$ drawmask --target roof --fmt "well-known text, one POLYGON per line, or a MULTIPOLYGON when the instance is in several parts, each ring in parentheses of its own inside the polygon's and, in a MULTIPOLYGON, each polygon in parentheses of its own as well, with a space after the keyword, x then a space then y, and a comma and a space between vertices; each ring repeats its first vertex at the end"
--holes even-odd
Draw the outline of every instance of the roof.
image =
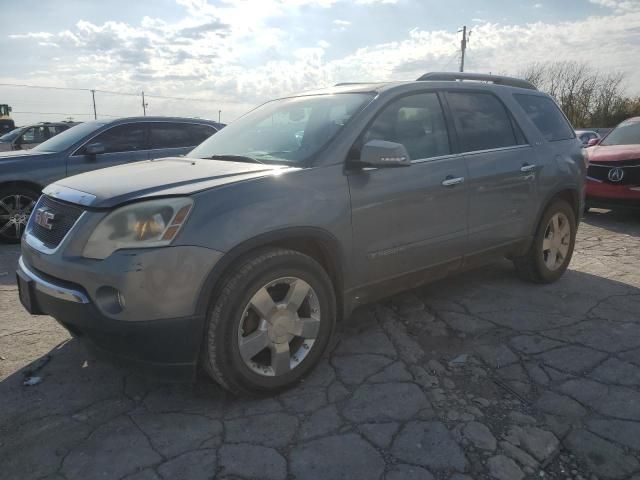
POLYGON ((127 121, 133 121, 140 122, 145 121, 149 122, 158 121, 191 122, 196 123, 202 123, 216 126, 217 125, 223 125, 219 123, 211 120, 199 118, 182 117, 160 116, 133 116, 131 117, 122 117, 110 120, 99 119, 98 121, 102 121, 105 123, 111 123, 127 121))
POLYGON ((395 88, 416 85, 424 86, 427 81, 430 86, 445 88, 454 84, 458 87, 462 82, 466 86, 470 84, 476 87, 491 89, 496 88, 512 88, 528 92, 537 91, 536 86, 525 80, 507 76, 454 72, 432 72, 423 75, 414 81, 365 82, 349 82, 339 83, 331 87, 298 93, 289 97, 327 94, 346 93, 378 93, 395 88))

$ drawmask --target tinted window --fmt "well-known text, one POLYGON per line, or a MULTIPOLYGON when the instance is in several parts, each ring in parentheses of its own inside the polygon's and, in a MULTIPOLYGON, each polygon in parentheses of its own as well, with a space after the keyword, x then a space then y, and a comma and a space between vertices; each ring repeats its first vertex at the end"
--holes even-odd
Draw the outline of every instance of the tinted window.
POLYGON ((100 134, 88 143, 102 143, 105 147, 105 153, 115 153, 142 150, 146 150, 146 127, 142 124, 125 124, 111 128, 100 134))
POLYGON ((176 148, 180 148, 194 146, 200 142, 195 142, 190 133, 190 125, 185 123, 150 123, 149 126, 150 137, 149 141, 151 149, 176 148))
POLYGON ((411 159, 421 159, 450 154, 449 140, 446 126, 441 106, 436 94, 432 93, 415 95, 407 96, 393 102, 383 109, 363 136, 363 144, 371 140, 382 140, 404 144, 411 159))
POLYGON ((191 145, 198 145, 208 138, 216 132, 216 128, 206 125, 202 125, 195 124, 187 126, 193 143, 191 145))
POLYGON ((496 97, 491 94, 475 92, 465 92, 457 93, 451 92, 446 95, 452 111, 461 146, 464 152, 492 149, 513 146, 523 142, 517 141, 511 118, 504 106, 496 97))
POLYGON ((566 140, 575 138, 573 130, 554 101, 547 97, 534 95, 516 94, 515 98, 532 121, 544 136, 547 141, 551 141, 566 140))

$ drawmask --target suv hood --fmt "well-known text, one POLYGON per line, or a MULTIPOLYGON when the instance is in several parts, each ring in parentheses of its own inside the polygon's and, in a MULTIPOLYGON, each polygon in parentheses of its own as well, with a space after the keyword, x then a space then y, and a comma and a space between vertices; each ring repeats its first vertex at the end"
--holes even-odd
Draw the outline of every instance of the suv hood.
POLYGON ((603 162, 616 161, 640 159, 640 144, 634 145, 625 145, 597 146, 587 149, 589 160, 591 162, 603 162))
POLYGON ((63 198, 70 189, 77 194, 85 194, 82 200, 76 202, 98 208, 109 208, 125 202, 145 198, 174 195, 188 195, 196 192, 251 179, 267 176, 292 168, 275 165, 270 165, 179 157, 160 159, 140 162, 97 170, 59 180, 45 189, 45 193, 63 198))
MULTIPOLYGON (((0 152, 0 163, 8 160, 12 160, 17 158, 26 157, 47 156, 52 154, 52 152, 41 152, 30 150, 16 150, 14 151, 10 151, 0 152)), ((2 143, 2 145, 10 145, 10 143, 2 143)))

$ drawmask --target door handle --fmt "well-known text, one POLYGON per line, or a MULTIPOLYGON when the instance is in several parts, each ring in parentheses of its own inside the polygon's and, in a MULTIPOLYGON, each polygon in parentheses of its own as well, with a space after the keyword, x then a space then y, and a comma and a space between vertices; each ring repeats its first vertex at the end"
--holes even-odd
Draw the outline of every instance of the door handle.
POLYGON ((525 173, 528 172, 535 170, 536 166, 535 164, 525 164, 521 167, 520 171, 525 173))
POLYGON ((452 186, 460 184, 464 182, 464 177, 457 177, 447 176, 442 182, 443 187, 444 186, 452 186))

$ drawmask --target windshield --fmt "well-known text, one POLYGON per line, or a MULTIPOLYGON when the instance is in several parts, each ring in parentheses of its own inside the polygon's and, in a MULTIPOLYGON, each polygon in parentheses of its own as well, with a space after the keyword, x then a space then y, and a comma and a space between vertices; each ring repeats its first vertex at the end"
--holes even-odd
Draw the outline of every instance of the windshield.
POLYGON ((55 153, 62 152, 101 127, 105 125, 105 123, 96 121, 86 122, 73 127, 55 136, 33 148, 32 151, 49 152, 55 153))
POLYGON ((321 150, 343 127, 353 115, 372 100, 372 94, 333 94, 299 97, 277 100, 262 105, 221 130, 193 150, 187 156, 197 158, 205 158, 230 156, 241 157, 249 157, 263 163, 301 164, 321 150))
POLYGON ((640 118, 633 118, 625 121, 619 124, 601 143, 601 145, 623 145, 640 144, 640 118))
POLYGON ((25 129, 25 128, 20 127, 22 128, 17 128, 1 136, 0 137, 0 142, 10 142, 12 141, 20 135, 25 129))

